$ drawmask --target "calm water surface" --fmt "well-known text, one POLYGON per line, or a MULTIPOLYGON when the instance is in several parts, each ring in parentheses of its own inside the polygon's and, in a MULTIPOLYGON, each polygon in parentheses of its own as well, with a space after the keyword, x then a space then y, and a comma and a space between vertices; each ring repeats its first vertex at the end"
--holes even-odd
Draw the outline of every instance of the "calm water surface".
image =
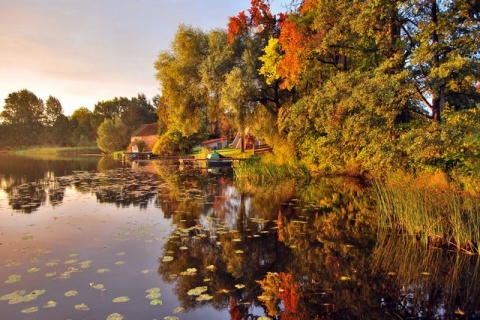
POLYGON ((355 180, 327 179, 300 188, 293 180, 268 187, 236 182, 231 172, 179 171, 175 164, 151 161, 123 164, 108 159, 93 157, 47 160, 0 155, 0 313, 2 319, 311 319, 320 318, 343 319, 387 319, 412 318, 455 319, 480 317, 480 263, 478 257, 425 248, 411 239, 376 233, 375 194, 355 180))

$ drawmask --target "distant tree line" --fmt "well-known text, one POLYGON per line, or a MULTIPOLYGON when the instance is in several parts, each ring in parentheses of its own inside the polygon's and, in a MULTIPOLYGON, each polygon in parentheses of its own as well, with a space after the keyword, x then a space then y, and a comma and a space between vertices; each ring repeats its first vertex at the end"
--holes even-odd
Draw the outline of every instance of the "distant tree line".
POLYGON ((50 95, 45 102, 28 89, 24 89, 19 91, 10 93, 6 99, 0 117, 0 148, 19 148, 29 146, 39 146, 43 145, 67 147, 93 146, 97 145, 98 131, 104 123, 115 122, 124 128, 119 148, 125 148, 129 143, 130 133, 145 123, 156 122, 158 117, 156 113, 159 98, 154 96, 153 101, 149 101, 144 94, 139 94, 135 97, 130 98, 122 97, 116 97, 111 100, 96 102, 93 112, 84 106, 75 110, 71 116, 65 116, 60 100, 50 95))

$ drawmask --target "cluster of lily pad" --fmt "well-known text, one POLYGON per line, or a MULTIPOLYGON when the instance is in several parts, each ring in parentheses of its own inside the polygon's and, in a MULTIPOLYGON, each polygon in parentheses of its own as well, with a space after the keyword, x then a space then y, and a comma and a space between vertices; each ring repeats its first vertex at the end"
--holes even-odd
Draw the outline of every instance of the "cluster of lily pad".
POLYGON ((62 202, 67 187, 74 186, 78 191, 83 192, 94 193, 100 202, 105 202, 118 203, 124 205, 132 204, 137 205, 146 205, 150 199, 156 195, 161 184, 157 175, 144 171, 137 171, 127 168, 118 169, 101 172, 79 171, 73 173, 73 174, 40 181, 24 183, 24 184, 12 187, 9 191, 9 204, 14 209, 29 213, 35 210, 47 201, 47 195, 49 200, 52 205, 56 205, 62 202))

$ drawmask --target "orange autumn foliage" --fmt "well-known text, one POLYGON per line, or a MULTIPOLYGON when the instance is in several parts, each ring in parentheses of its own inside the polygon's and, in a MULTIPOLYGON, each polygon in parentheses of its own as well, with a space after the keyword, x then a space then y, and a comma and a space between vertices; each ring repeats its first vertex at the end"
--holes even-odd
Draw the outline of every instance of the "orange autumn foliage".
POLYGON ((243 11, 236 16, 232 17, 229 20, 227 33, 229 42, 233 43, 236 36, 243 34, 253 29, 257 32, 261 33, 265 32, 269 32, 275 27, 276 21, 275 17, 271 13, 268 1, 262 0, 251 0, 251 6, 248 10, 249 16, 243 11))
POLYGON ((280 23, 281 31, 279 38, 279 42, 281 45, 284 52, 283 58, 278 67, 280 75, 286 80, 282 83, 282 87, 290 89, 299 82, 301 74, 301 69, 304 64, 303 60, 304 60, 305 45, 307 42, 307 38, 304 31, 298 26, 296 22, 289 19, 285 19, 280 23))

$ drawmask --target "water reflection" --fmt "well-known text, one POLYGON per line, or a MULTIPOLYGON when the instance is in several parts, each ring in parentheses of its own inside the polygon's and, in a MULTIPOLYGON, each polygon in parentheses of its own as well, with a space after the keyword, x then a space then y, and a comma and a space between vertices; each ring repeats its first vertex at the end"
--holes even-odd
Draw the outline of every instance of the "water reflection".
POLYGON ((479 316, 480 263, 478 257, 429 249, 401 237, 377 234, 374 194, 361 181, 338 178, 325 178, 307 186, 301 186, 290 180, 273 186, 260 186, 234 180, 233 172, 179 171, 175 164, 153 161, 109 170, 82 170, 43 179, 35 178, 33 183, 26 181, 9 187, 10 203, 13 208, 28 212, 48 202, 59 205, 63 201, 67 188, 73 188, 75 192, 94 195, 98 202, 115 204, 118 208, 155 206, 176 229, 162 241, 163 253, 158 260, 158 275, 165 282, 171 284, 183 310, 187 314, 201 308, 212 308, 229 314, 231 319, 253 319, 262 316, 279 319, 352 318, 433 318, 444 319, 479 316), (31 209, 25 204, 35 204, 31 209))
POLYGON ((455 252, 448 252, 438 249, 429 249, 408 237, 397 235, 382 234, 374 251, 372 261, 376 271, 384 280, 386 290, 381 300, 391 313, 403 318, 417 317, 443 319, 470 317, 475 318, 480 316, 480 260, 478 256, 472 256, 455 252))

